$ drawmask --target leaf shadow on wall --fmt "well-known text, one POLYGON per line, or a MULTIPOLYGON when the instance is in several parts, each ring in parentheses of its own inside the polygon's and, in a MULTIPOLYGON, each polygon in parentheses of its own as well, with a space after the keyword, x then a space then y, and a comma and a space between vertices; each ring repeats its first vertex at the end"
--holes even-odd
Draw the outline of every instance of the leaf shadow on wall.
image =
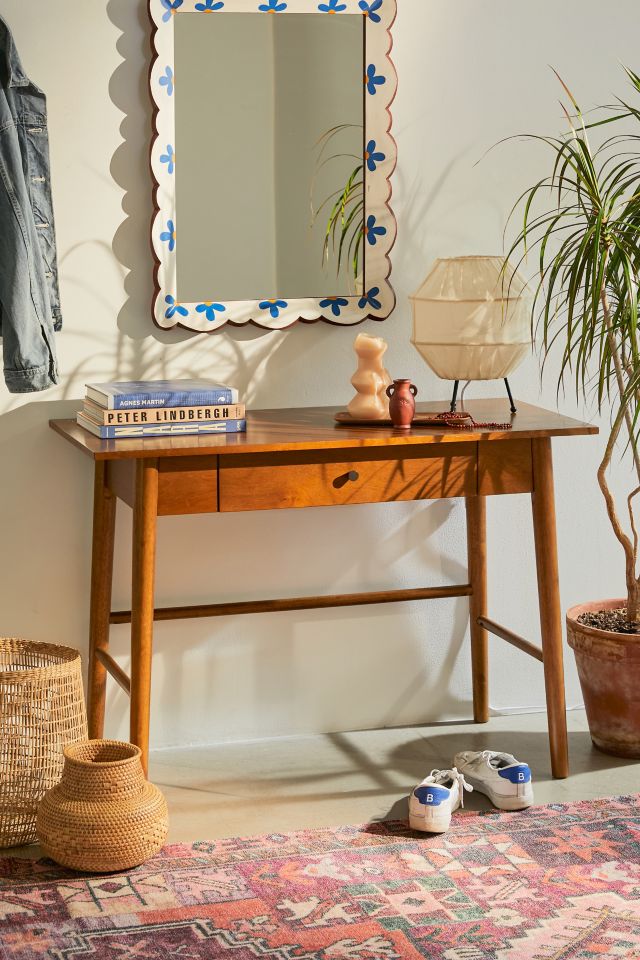
MULTIPOLYGON (((462 241, 449 224, 454 222, 453 217, 442 217, 438 211, 438 204, 463 158, 456 157, 444 164, 433 180, 425 182, 425 175, 422 168, 412 170, 410 162, 398 167, 394 175, 394 193, 402 197, 402 219, 395 251, 395 259, 402 264, 403 278, 413 277, 410 288, 397 290, 399 302, 416 291, 426 276, 436 258, 460 250, 461 243, 468 247, 468 241, 462 241)), ((430 383, 442 386, 442 382, 423 364, 421 371, 423 377, 428 376, 430 383)))

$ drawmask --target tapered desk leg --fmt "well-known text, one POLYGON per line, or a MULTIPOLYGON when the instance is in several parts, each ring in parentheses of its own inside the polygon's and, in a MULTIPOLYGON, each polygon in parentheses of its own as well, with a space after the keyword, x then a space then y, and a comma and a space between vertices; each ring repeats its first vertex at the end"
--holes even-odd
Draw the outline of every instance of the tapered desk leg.
POLYGON ((107 463, 97 460, 95 464, 90 615, 90 636, 88 698, 88 726, 90 739, 103 738, 106 691, 106 670, 96 657, 98 651, 109 651, 109 623, 111 603, 113 559, 116 507, 116 498, 107 487, 106 480, 107 463))
POLYGON ((563 642, 559 591, 554 490, 551 440, 546 438, 532 440, 533 480, 532 502, 543 656, 552 772, 555 778, 566 778, 569 773, 563 658, 563 642))
POLYGON ((482 496, 465 497, 467 524, 468 573, 472 594, 469 599, 474 719, 476 723, 486 723, 489 719, 488 648, 488 633, 478 623, 478 617, 487 615, 486 539, 486 498, 482 496))
POLYGON ((136 482, 133 521, 132 608, 131 637, 131 692, 130 715, 130 741, 142 749, 142 764, 146 774, 148 766, 148 755, 154 596, 157 512, 158 498, 158 460, 138 460, 136 464, 136 482))

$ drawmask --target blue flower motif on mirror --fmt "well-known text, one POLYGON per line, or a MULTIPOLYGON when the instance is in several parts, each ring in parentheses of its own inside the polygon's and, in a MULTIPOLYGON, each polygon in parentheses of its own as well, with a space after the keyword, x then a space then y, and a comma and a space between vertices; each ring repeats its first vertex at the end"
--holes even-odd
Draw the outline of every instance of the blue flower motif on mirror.
POLYGON ((168 144, 166 153, 160 156, 160 163, 166 163, 168 172, 170 175, 174 173, 175 165, 175 153, 172 145, 168 144))
POLYGON ((279 2, 279 0, 267 0, 267 2, 262 3, 258 6, 258 10, 262 12, 274 13, 286 10, 287 6, 287 2, 279 2))
POLYGON ((368 306, 375 310, 381 309, 381 303, 377 298, 380 292, 379 287, 372 287, 368 292, 360 298, 358 306, 361 310, 368 306))
POLYGON ((265 300, 259 303, 259 308, 262 310, 268 310, 272 318, 275 319, 279 318, 280 311, 288 306, 288 302, 280 299, 268 299, 270 300, 265 300))
POLYGON ((365 77, 365 84, 370 95, 375 95, 377 91, 377 87, 386 83, 386 78, 382 75, 378 75, 376 71, 376 66, 373 64, 369 64, 365 77))
POLYGON ((208 321, 213 322, 216 318, 216 312, 222 312, 226 309, 223 304, 212 302, 204 302, 196 305, 196 313, 204 313, 208 321))
POLYGON ((346 4, 341 2, 338 0, 328 0, 328 2, 319 3, 318 10, 325 13, 334 14, 342 12, 346 9, 346 4))
POLYGON ((339 317, 343 307, 347 307, 349 303, 348 299, 343 297, 333 296, 332 297, 328 297, 320 301, 320 307, 324 309, 330 308, 334 316, 339 317))
POLYGON ((364 231, 365 236, 370 245, 375 246, 377 242, 378 237, 384 236, 387 232, 386 227, 376 225, 376 217, 372 213, 367 219, 364 231))
POLYGON ((174 89, 174 75, 171 67, 168 65, 165 69, 165 73, 160 77, 159 82, 160 85, 166 87, 168 96, 172 96, 174 89))
POLYGON ((161 5, 165 8, 165 12, 162 17, 163 22, 168 22, 174 14, 178 12, 179 8, 183 5, 184 0, 161 0, 161 5))
POLYGON ((187 317, 189 313, 188 309, 178 302, 177 302, 173 296, 167 295, 164 300, 168 306, 164 316, 168 319, 172 319, 176 313, 180 316, 187 317))
POLYGON ((199 2, 195 4, 195 9, 200 12, 214 12, 223 8, 224 4, 223 0, 204 0, 204 2, 199 2))
POLYGON ((377 23, 381 22, 381 18, 377 11, 381 8, 383 0, 360 0, 359 7, 362 11, 365 17, 368 17, 372 22, 377 23))
POLYGON ((377 150, 377 145, 375 140, 370 140, 366 146, 364 158, 366 162, 368 170, 373 173, 377 168, 377 164, 383 162, 386 158, 385 154, 377 150))
POLYGON ((170 252, 174 251, 176 243, 176 235, 175 226, 173 220, 167 220, 167 230, 162 232, 160 235, 160 240, 167 243, 170 252))

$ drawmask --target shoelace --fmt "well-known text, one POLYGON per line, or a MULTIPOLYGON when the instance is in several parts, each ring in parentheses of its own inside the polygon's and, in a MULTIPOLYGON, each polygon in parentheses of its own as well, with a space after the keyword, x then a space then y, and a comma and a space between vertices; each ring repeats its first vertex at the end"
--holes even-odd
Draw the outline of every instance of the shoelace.
POLYGON ((502 752, 498 751, 484 750, 481 755, 481 759, 488 761, 491 765, 491 761, 495 759, 504 757, 505 756, 502 752))
POLYGON ((448 770, 442 770, 436 769, 432 770, 429 776, 424 779, 423 783, 432 783, 436 784, 448 779, 458 783, 461 807, 464 808, 464 791, 473 792, 473 788, 465 779, 464 775, 455 767, 448 770))

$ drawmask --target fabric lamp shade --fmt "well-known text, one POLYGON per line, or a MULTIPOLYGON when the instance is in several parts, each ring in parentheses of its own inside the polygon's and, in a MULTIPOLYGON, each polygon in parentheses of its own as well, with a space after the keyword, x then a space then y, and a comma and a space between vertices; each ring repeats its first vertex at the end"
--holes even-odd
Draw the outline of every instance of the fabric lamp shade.
POLYGON ((413 307, 413 344, 436 375, 445 380, 489 380, 506 378, 521 362, 531 347, 531 305, 526 283, 517 271, 501 257, 472 256, 437 260, 424 282, 411 299, 413 307))

